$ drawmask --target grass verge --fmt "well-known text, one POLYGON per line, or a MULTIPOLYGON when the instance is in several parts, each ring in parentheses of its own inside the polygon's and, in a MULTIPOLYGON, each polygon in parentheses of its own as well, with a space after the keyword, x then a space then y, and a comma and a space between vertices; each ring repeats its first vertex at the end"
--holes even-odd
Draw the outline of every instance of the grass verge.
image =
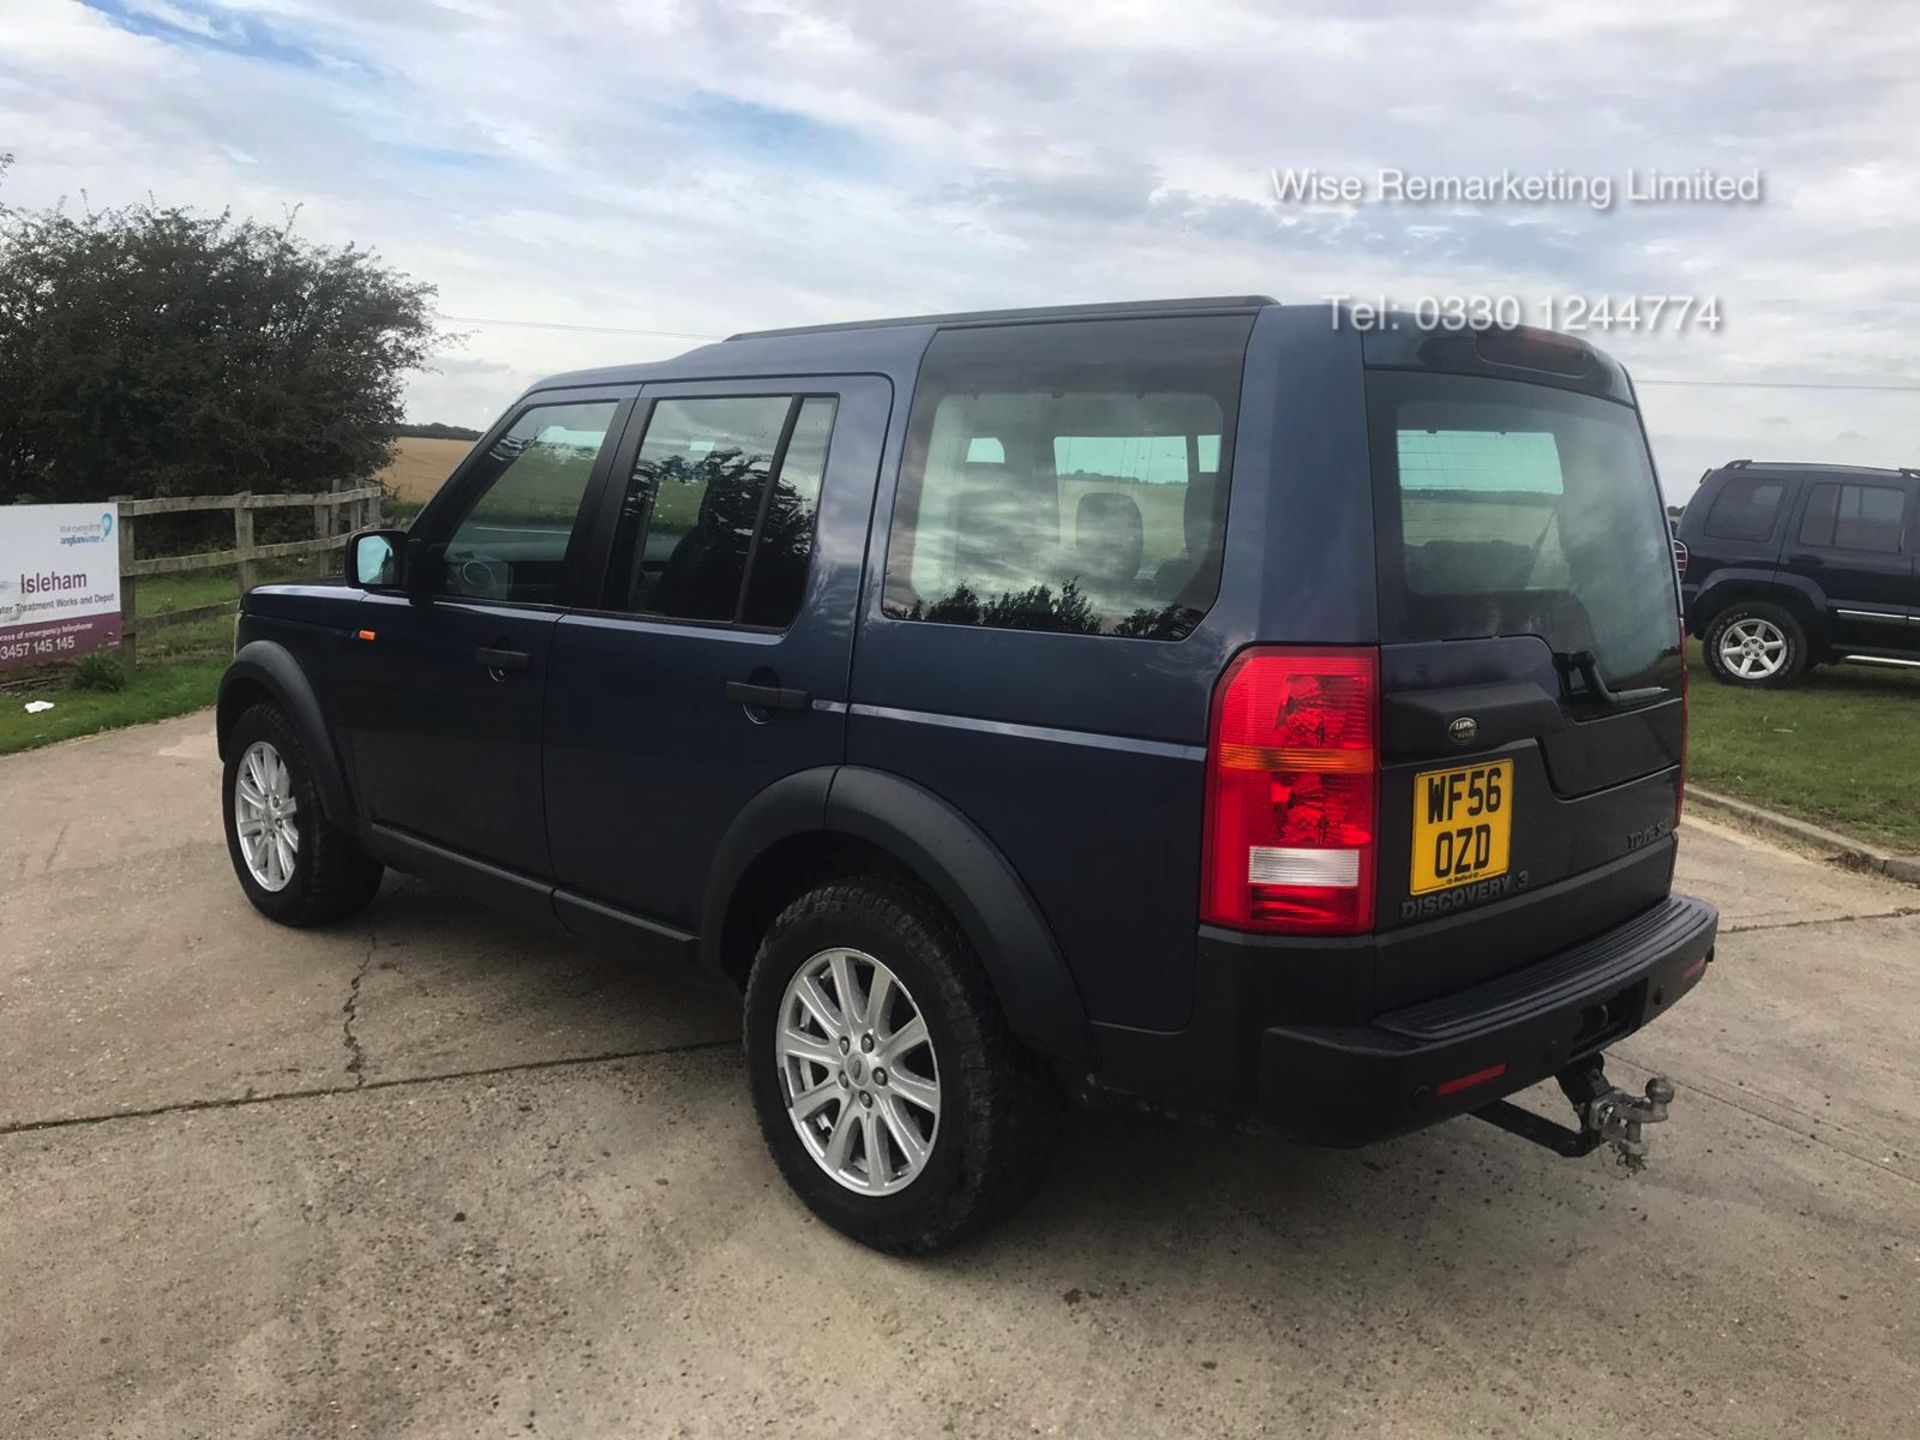
POLYGON ((1920 672, 1851 665, 1821 667, 1807 673, 1796 687, 1783 690, 1744 690, 1718 683, 1709 676, 1694 644, 1688 775, 1703 786, 1901 851, 1920 852, 1920 672))
POLYGON ((224 651, 182 657, 167 663, 141 667, 129 673, 127 687, 119 692, 90 692, 61 688, 0 695, 0 756, 110 729, 165 719, 213 705, 229 655, 224 651), (56 708, 37 714, 25 713, 24 704, 30 700, 51 700, 56 708))

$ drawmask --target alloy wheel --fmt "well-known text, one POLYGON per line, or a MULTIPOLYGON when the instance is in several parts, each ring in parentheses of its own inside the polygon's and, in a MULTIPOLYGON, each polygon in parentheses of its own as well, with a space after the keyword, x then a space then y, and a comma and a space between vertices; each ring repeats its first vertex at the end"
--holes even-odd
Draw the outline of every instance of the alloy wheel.
POLYGON ((1750 617, 1728 624, 1721 633, 1717 647, 1718 658, 1725 669, 1739 678, 1749 680, 1765 680, 1778 673, 1787 662, 1788 640, 1780 628, 1766 619, 1750 617))
POLYGON ((798 967, 785 989, 774 1043, 783 1096, 792 1122, 809 1155, 838 1185, 865 1195, 884 1195, 903 1189, 923 1174, 937 1140, 941 1101, 938 1065, 922 1011, 894 972, 876 958, 856 949, 836 948, 818 952, 798 967))
POLYGON ((292 792, 292 775, 283 757, 271 743, 259 740, 248 748, 237 767, 233 795, 234 822, 244 860, 251 878, 265 891, 281 892, 293 879, 299 848, 297 801, 292 792))

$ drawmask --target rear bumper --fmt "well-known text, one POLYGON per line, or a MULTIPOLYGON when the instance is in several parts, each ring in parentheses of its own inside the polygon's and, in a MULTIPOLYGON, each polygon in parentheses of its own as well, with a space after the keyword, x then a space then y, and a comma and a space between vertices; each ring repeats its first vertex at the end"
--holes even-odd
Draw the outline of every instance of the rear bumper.
POLYGON ((1465 989, 1386 1013, 1360 1025, 1264 1025, 1257 1019, 1216 1027, 1212 1040, 1199 1044, 1187 1031, 1154 1044, 1137 1032, 1107 1032, 1100 1037, 1106 1063, 1095 1082, 1151 1102, 1246 1116, 1313 1143, 1350 1147, 1422 1128, 1530 1086, 1635 1031, 1674 1004, 1702 978, 1715 949, 1718 913, 1706 901, 1671 895, 1638 915, 1556 955, 1465 989))

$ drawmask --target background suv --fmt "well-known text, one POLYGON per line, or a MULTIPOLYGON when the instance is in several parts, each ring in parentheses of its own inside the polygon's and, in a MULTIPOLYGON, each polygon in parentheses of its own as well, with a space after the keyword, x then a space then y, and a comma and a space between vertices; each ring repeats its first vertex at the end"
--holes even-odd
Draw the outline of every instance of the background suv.
POLYGON ((1794 683, 1808 665, 1838 660, 1920 666, 1920 572, 1916 572, 1920 471, 1738 460, 1705 474, 1677 529, 1683 560, 1682 589, 1688 632, 1702 639, 1707 662, 1716 678, 1738 686, 1782 686, 1794 683))

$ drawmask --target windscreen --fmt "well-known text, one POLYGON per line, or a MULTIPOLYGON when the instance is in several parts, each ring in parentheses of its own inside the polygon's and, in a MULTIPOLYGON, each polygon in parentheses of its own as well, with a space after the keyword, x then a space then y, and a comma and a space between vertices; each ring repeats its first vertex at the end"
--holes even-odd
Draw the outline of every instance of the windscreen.
POLYGON ((1607 692, 1628 692, 1673 686, 1678 676, 1677 596, 1663 508, 1637 414, 1626 405, 1539 385, 1461 375, 1376 370, 1367 377, 1372 461, 1374 471, 1382 636, 1390 642, 1536 634, 1560 657, 1572 700, 1600 699, 1582 667, 1587 655, 1607 692))

